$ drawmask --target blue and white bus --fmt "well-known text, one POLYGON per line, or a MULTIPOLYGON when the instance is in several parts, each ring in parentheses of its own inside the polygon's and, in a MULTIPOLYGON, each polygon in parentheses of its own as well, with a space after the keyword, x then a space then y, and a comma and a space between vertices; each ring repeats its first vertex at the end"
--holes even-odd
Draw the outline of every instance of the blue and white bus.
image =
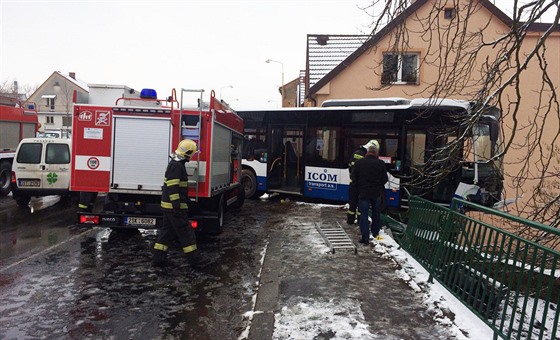
POLYGON ((354 150, 373 138, 380 142, 380 159, 385 161, 390 180, 386 187, 385 203, 388 207, 399 208, 407 206, 407 198, 401 191, 405 185, 410 193, 421 195, 435 202, 449 203, 460 184, 478 188, 478 203, 490 205, 499 200, 502 188, 501 163, 491 159, 498 153, 499 125, 499 110, 491 109, 470 128, 468 139, 456 138, 466 133, 458 121, 471 113, 471 105, 467 101, 450 100, 387 98, 381 99, 337 100, 327 101, 320 107, 237 111, 244 120, 243 182, 247 198, 257 198, 266 193, 289 194, 320 201, 346 202, 348 198, 349 173, 348 162, 354 150), (460 140, 467 140, 449 153, 449 144, 460 140), (437 166, 446 167, 446 171, 436 171, 437 166), (446 150, 446 155, 441 156, 441 150, 446 150))

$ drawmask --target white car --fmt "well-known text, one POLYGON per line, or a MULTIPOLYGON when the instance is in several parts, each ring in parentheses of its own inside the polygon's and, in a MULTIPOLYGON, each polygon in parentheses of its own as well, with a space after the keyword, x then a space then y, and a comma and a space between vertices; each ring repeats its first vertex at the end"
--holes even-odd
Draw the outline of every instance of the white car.
POLYGON ((19 143, 12 166, 12 194, 18 205, 25 206, 30 202, 31 197, 37 197, 51 195, 70 195, 69 191, 71 159, 71 139, 35 138, 25 138, 19 143))

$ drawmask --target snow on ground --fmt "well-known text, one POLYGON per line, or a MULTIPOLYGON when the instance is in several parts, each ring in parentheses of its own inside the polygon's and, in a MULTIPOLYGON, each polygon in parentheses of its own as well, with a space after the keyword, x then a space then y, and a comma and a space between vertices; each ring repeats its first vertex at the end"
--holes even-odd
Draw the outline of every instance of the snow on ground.
MULTIPOLYGON (((324 334, 327 339, 374 339, 378 337, 369 332, 362 313, 357 302, 351 300, 321 301, 298 298, 282 309, 276 316, 274 339, 309 339, 318 334, 324 334)), ((424 291, 424 302, 430 313, 438 323, 448 326, 458 339, 493 339, 493 331, 440 284, 435 279, 433 284, 428 282, 429 274, 425 269, 396 243, 392 238, 385 234, 384 239, 380 241, 373 241, 373 253, 391 259, 400 265, 396 274, 414 290, 418 292, 424 291), (455 320, 451 320, 445 316, 444 310, 455 314, 455 320)), ((318 250, 324 251, 324 247, 318 247, 313 238, 309 237, 304 239, 318 250)), ((317 209, 336 206, 322 204, 310 204, 312 208, 317 209)))
POLYGON ((359 307, 359 302, 351 299, 345 299, 315 300, 307 298, 296 297, 289 300, 288 306, 284 306, 280 313, 276 314, 276 319, 273 339, 315 339, 319 333, 325 339, 376 339, 369 331, 362 312, 359 307))
POLYGON ((434 319, 438 322, 450 326, 458 339, 489 339, 493 338, 493 331, 445 288, 435 280, 432 284, 428 282, 429 274, 420 264, 405 251, 390 237, 386 236, 382 241, 377 242, 374 249, 384 256, 389 257, 399 264, 402 269, 398 269, 398 274, 410 287, 416 291, 424 291, 424 295, 423 299, 428 309, 434 311, 434 319), (443 310, 451 311, 455 316, 455 320, 450 320, 444 316, 443 310))
MULTIPOLYGON (((358 302, 350 299, 321 301, 299 298, 295 298, 276 315, 274 339, 310 339, 319 333, 330 339, 374 339, 378 337, 369 332, 358 302)), ((490 339, 494 336, 492 330, 435 280, 433 284, 427 282, 429 274, 418 263, 399 247, 394 240, 387 236, 383 240, 376 243, 373 248, 375 253, 392 259, 401 265, 402 269, 397 270, 397 275, 415 291, 424 291, 424 302, 438 323, 448 326, 458 339, 490 339), (456 315, 453 322, 443 315, 445 309, 456 315)))

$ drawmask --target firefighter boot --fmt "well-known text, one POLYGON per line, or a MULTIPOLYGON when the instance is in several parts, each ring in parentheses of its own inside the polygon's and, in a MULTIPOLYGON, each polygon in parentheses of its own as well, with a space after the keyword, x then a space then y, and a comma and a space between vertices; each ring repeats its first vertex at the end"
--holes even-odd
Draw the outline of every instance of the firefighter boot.
POLYGON ((166 266, 167 264, 167 259, 166 261, 167 256, 167 252, 165 251, 160 250, 156 249, 153 249, 152 266, 161 268, 166 266))
POLYGON ((350 212, 348 212, 347 215, 347 224, 350 224, 351 225, 355 223, 355 214, 350 212))

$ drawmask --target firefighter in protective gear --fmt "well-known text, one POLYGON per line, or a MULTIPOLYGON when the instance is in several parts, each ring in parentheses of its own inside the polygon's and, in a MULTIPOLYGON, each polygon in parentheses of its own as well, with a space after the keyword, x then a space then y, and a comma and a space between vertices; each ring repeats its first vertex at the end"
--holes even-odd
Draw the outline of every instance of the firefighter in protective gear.
POLYGON ((95 192, 80 192, 79 194, 78 211, 83 212, 92 212, 93 210, 95 201, 97 197, 97 193, 95 192))
POLYGON ((360 146, 352 155, 348 165, 349 169, 350 177, 349 190, 348 194, 349 200, 349 207, 347 213, 347 224, 354 224, 357 218, 359 220, 358 201, 358 191, 357 184, 352 181, 352 170, 356 162, 361 159, 365 157, 368 147, 375 146, 378 151, 379 149, 379 142, 372 139, 364 145, 360 146))
POLYGON ((166 169, 164 181, 162 189, 161 208, 163 212, 163 224, 158 233, 157 239, 154 245, 153 254, 153 266, 165 266, 167 256, 168 248, 173 241, 177 240, 192 266, 198 266, 200 257, 198 253, 195 234, 188 219, 188 177, 185 165, 197 151, 197 146, 194 141, 186 139, 181 141, 174 153, 170 154, 171 159, 166 169))

